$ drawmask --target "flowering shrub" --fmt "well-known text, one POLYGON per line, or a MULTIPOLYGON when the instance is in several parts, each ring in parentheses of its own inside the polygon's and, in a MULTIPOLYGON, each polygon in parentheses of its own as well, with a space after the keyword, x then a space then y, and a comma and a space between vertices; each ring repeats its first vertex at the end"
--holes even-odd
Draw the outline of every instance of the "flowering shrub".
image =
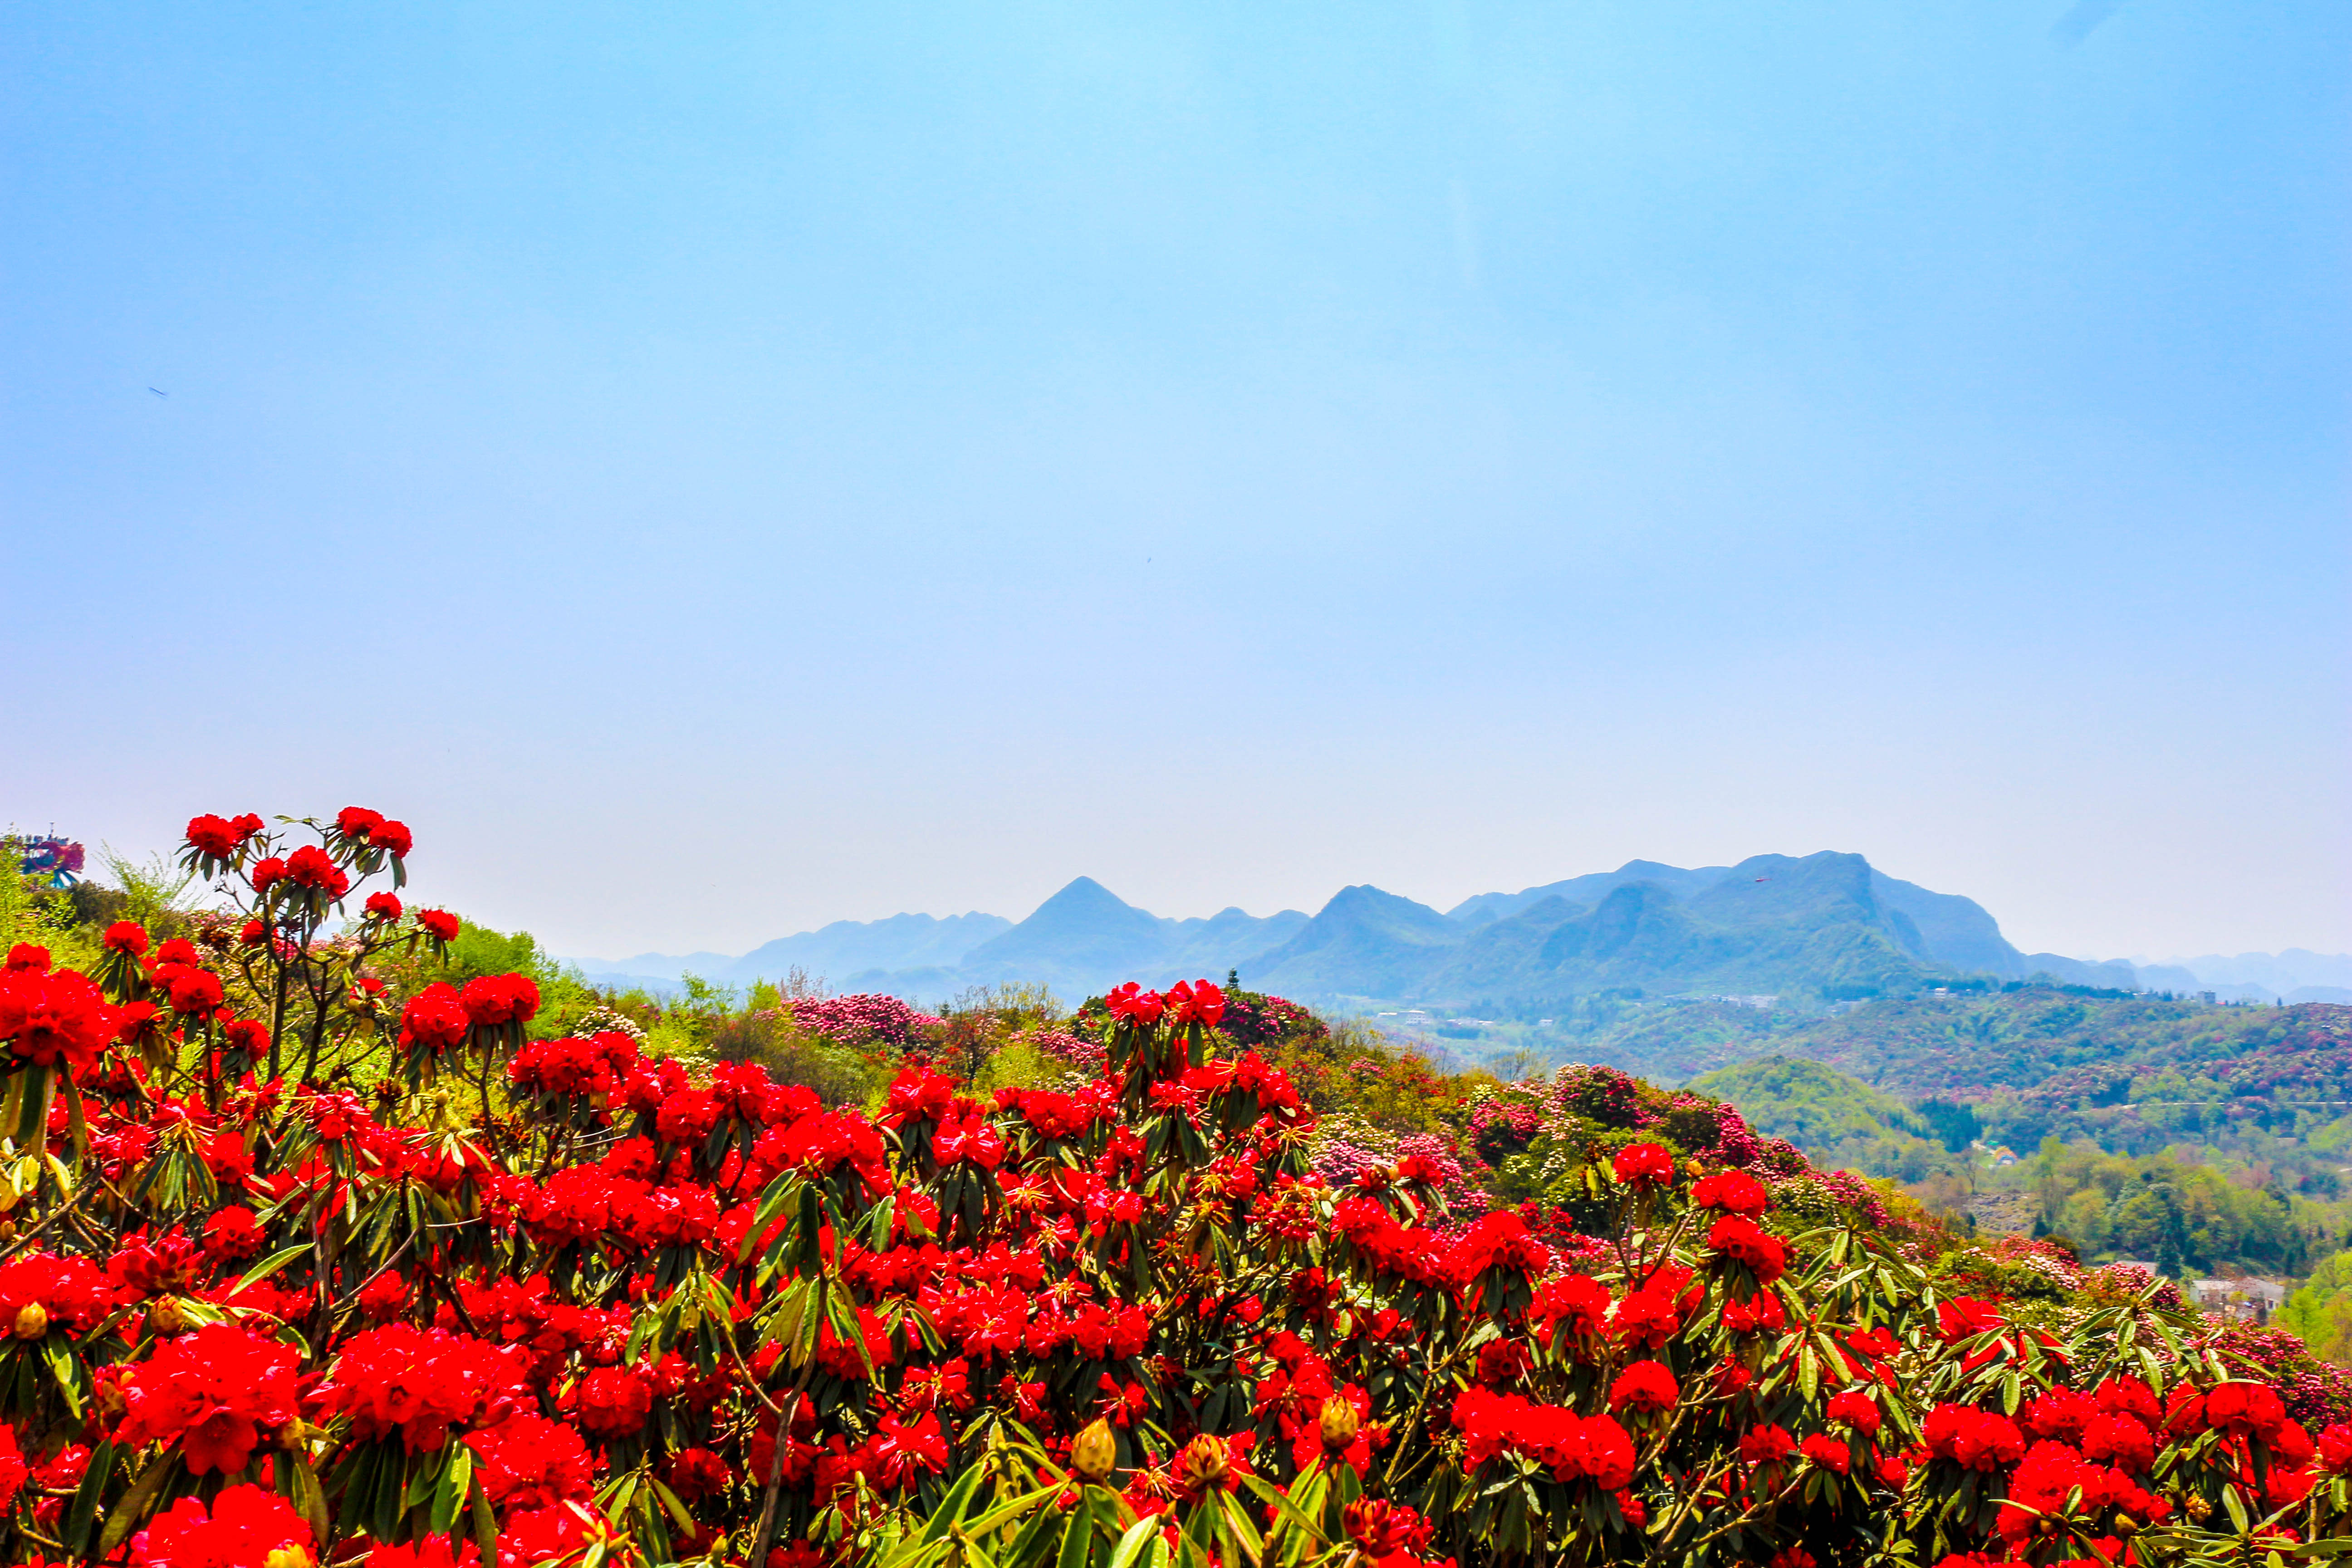
POLYGON ((797 997, 789 1004, 794 1023, 806 1031, 847 1046, 881 1045, 903 1049, 914 1043, 926 1031, 940 1028, 942 1019, 919 1012, 896 997, 879 994, 856 994, 832 997, 797 997))
MULTIPOLYGON (((88 975, 25 943, 0 973, 0 1177, 8 1232, 0 1258, 0 1514, 17 1561, 269 1568, 670 1563, 1107 1568, 1519 1563, 1834 1565, 2230 1562, 2339 1552, 2352 1512, 2352 1423, 2263 1342, 2208 1340, 2144 1288, 2058 1318, 1955 1288, 1863 1184, 1821 1173, 1708 1105, 1593 1068, 1505 1098, 1479 1127, 1527 1132, 1549 1196, 1511 1208, 1465 1192, 1457 1152, 1421 1133, 1382 1147, 1325 1139, 1292 1077, 1224 1031, 1226 994, 1207 981, 1102 998, 1096 1069, 982 1097, 918 1062, 900 1070, 873 1117, 738 1061, 691 1073, 622 1029, 527 1039, 541 998, 520 975, 390 986, 387 959, 429 959, 457 930, 446 916, 402 905, 408 831, 370 812, 320 824, 197 817, 186 856, 225 900, 194 940, 110 928, 88 975)), ((918 1036, 921 1020, 847 997, 841 1027, 918 1036)))

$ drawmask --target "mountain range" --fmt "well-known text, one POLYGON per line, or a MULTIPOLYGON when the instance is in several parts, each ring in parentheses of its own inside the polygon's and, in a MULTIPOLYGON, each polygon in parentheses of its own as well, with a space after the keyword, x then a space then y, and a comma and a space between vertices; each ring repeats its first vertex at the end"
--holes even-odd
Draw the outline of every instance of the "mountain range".
MULTIPOLYGON (((1235 971, 1247 986, 1319 1003, 1392 1002, 1457 1007, 1503 1000, 1538 1003, 1601 992, 1775 997, 1800 1006, 1919 990, 1956 977, 2042 978, 2108 989, 2212 989, 2195 970, 2020 952, 1975 900, 1890 878, 1856 854, 1824 852, 1801 857, 1761 855, 1728 867, 1683 868, 1648 861, 1511 892, 1482 893, 1443 911, 1366 884, 1344 888, 1313 916, 1294 910, 1259 918, 1232 907, 1208 918, 1168 919, 1128 904, 1089 877, 1077 877, 1019 922, 979 911, 944 918, 906 913, 870 922, 843 921, 770 942, 740 958, 714 953, 574 961, 597 984, 671 991, 685 973, 738 986, 801 970, 843 991, 879 991, 934 1002, 971 986, 1037 982, 1073 1000, 1131 978, 1155 984, 1235 971)), ((2284 977, 2352 978, 2352 960, 2299 953, 2241 956, 2234 972, 2284 977)), ((2306 984, 2289 1000, 2339 1000, 2333 984, 2306 984)))

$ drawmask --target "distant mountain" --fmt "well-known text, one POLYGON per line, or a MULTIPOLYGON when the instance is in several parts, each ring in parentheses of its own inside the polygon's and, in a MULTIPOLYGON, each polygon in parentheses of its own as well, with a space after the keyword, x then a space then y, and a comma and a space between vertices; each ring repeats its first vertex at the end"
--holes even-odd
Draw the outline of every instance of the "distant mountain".
POLYGON ((1261 919, 1232 907, 1211 918, 1163 919, 1124 902, 1089 877, 1079 877, 1051 897, 1026 919, 964 954, 957 967, 966 983, 1041 982, 1069 996, 1096 994, 1131 978, 1161 984, 1181 978, 1219 978, 1244 955, 1277 945, 1308 924, 1307 915, 1295 910, 1261 919))
POLYGON ((1607 990, 1780 995, 1813 1003, 1915 988, 1936 975, 1981 972, 2019 979, 2036 967, 2000 937, 1994 920, 1973 901, 1886 878, 1858 855, 1826 852, 1806 857, 1760 856, 1730 867, 1688 870, 1637 860, 1615 871, 1466 900, 1445 915, 1370 888, 1347 889, 1290 943, 1241 965, 1252 983, 1309 997, 1335 995, 1461 1005, 1484 1001, 1539 1001, 1607 990))
POLYGON ((1447 911, 1448 918, 1474 925, 1519 913, 1546 900, 1558 898, 1572 905, 1592 906, 1621 886, 1644 881, 1654 883, 1682 898, 1705 889, 1731 872, 1728 867, 1685 869, 1636 858, 1613 872, 1594 873, 1526 889, 1515 894, 1487 893, 1474 896, 1447 911))
POLYGON ((1254 958, 1245 966, 1253 987, 1307 996, 1350 995, 1388 998, 1417 997, 1429 970, 1464 940, 1464 928, 1431 908, 1367 885, 1345 888, 1288 941, 1254 958))
POLYGON ((780 981, 795 968, 837 984, 849 973, 907 970, 930 965, 953 967, 966 952, 1013 926, 1004 917, 976 912, 944 918, 908 912, 871 922, 835 921, 818 930, 772 941, 739 958, 703 952, 677 958, 651 952, 623 960, 572 960, 590 979, 666 990, 688 973, 719 983, 745 986, 758 980, 780 981))
POLYGON ((2215 991, 2221 999, 2336 1000, 2352 994, 2352 959, 2296 951, 2148 966, 2019 952, 1979 903, 1889 877, 1859 855, 1827 851, 1801 857, 1761 855, 1728 867, 1678 868, 1647 860, 1511 892, 1481 893, 1444 912, 1366 884, 1345 888, 1312 916, 1294 910, 1261 918, 1231 907, 1210 918, 1164 919, 1126 902, 1090 877, 1076 878, 1019 922, 978 911, 943 919, 907 913, 871 922, 842 921, 772 942, 737 959, 713 953, 577 962, 592 979, 669 990, 686 972, 739 986, 800 969, 841 989, 884 990, 919 1001, 937 1001, 971 985, 1038 982, 1074 1000, 1129 978, 1155 984, 1238 970, 1247 984, 1316 1002, 1409 1002, 1433 1006, 1540 1003, 1602 993, 1777 998, 1800 1008, 1884 994, 1912 994, 1940 980, 1976 974, 2118 990, 2215 991))
POLYGON ((818 930, 769 942, 730 963, 723 976, 731 983, 746 983, 758 978, 779 979, 797 966, 814 976, 836 976, 854 972, 956 965, 970 950, 1013 928, 1011 921, 999 915, 971 912, 945 918, 906 913, 870 922, 835 921, 818 930))
POLYGON ((2319 953, 2301 949, 2290 949, 2277 954, 2260 952, 2170 959, 2163 966, 2148 966, 2142 973, 2160 971, 2168 976, 2187 975, 2193 984, 2185 984, 2171 981, 2154 988, 2179 990, 2209 989, 2242 997, 2296 1001, 2342 1001, 2352 988, 2352 955, 2319 953))

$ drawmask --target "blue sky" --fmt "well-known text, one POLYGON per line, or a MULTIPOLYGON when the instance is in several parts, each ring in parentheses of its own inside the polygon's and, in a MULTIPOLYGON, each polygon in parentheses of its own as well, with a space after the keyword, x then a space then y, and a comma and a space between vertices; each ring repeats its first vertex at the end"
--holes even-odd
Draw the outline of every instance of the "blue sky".
POLYGON ((2022 945, 2092 955, 2352 946, 2347 637, 2347 167, 2352 11, 2331 0, 1876 0, 1766 6, 1525 0, 1402 5, 163 6, 77 1, 0 12, 0 565, 9 584, 0 818, 148 851, 195 810, 383 808, 414 826, 419 890, 573 952, 742 948, 833 918, 1027 908, 1080 871, 1163 914, 1305 907, 1363 880, 1437 903, 1647 858, 1692 864, 1831 847, 1987 903, 2022 945))

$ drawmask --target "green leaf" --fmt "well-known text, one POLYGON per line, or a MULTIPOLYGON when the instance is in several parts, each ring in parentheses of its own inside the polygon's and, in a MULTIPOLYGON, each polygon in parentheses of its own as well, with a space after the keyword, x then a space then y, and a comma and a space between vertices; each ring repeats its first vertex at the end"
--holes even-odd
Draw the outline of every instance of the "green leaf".
POLYGON ((1163 1521, 1157 1514, 1139 1519, 1122 1534, 1112 1553, 1108 1568, 1129 1568, 1150 1542, 1155 1539, 1163 1521))
POLYGON ((82 1416, 79 1369, 70 1347, 63 1342, 63 1336, 47 1336, 42 1342, 41 1353, 68 1407, 71 1415, 78 1422, 82 1416))
POLYGON ((282 1458, 278 1461, 292 1493, 289 1500, 311 1529, 315 1541, 330 1540, 330 1521, 324 1491, 316 1471, 305 1458, 282 1458))
MULTIPOLYGON (((930 1516, 920 1534, 904 1542, 882 1560, 883 1568, 895 1568, 925 1556, 929 1548, 944 1538, 950 1527, 961 1521, 987 1470, 986 1461, 976 1461, 957 1477, 945 1498, 930 1516)), ((976 1527, 971 1533, 982 1533, 976 1527)))
POLYGON ((1092 1488, 1082 1489, 1078 1503, 1070 1511, 1057 1559, 1057 1568, 1085 1568, 1092 1547, 1095 1531, 1092 1488))
POLYGON ((1254 1565, 1263 1558, 1264 1541, 1240 1498, 1234 1493, 1218 1493, 1213 1500, 1222 1513, 1221 1532, 1240 1547, 1242 1554, 1254 1565))
POLYGON ((108 1557, 126 1541, 155 1500, 173 1471, 182 1467, 181 1456, 175 1451, 167 1451, 152 1461, 125 1496, 112 1509, 100 1539, 98 1556, 108 1557))
POLYGON ((311 1252, 311 1244, 304 1243, 285 1248, 267 1258, 242 1277, 227 1294, 233 1297, 256 1283, 266 1279, 297 1258, 311 1252))
POLYGON ((460 1507, 469 1493, 472 1468, 472 1450, 465 1442, 453 1439, 450 1444, 453 1453, 435 1489, 430 1522, 430 1533, 445 1535, 450 1532, 460 1507))
MULTIPOLYGON (((113 1442, 102 1442, 89 1461, 83 1480, 75 1494, 64 1528, 63 1542, 68 1558, 84 1555, 83 1548, 100 1500, 115 1469, 117 1452, 113 1442)), ((317 1538, 327 1539, 322 1532, 317 1538)))
POLYGON ((651 1480, 651 1495, 683 1532, 691 1534, 696 1528, 696 1522, 681 1500, 664 1483, 657 1479, 651 1480))
POLYGON ((1066 1488, 1066 1483, 1056 1482, 997 1505, 971 1521, 967 1533, 974 1538, 992 1535, 1013 1519, 1037 1507, 1041 1502, 1059 1495, 1066 1488))
POLYGON ((866 1347, 856 1308, 845 1291, 824 1290, 824 1295, 826 1319, 839 1340, 856 1347, 867 1379, 871 1383, 876 1373, 870 1351, 866 1347))

